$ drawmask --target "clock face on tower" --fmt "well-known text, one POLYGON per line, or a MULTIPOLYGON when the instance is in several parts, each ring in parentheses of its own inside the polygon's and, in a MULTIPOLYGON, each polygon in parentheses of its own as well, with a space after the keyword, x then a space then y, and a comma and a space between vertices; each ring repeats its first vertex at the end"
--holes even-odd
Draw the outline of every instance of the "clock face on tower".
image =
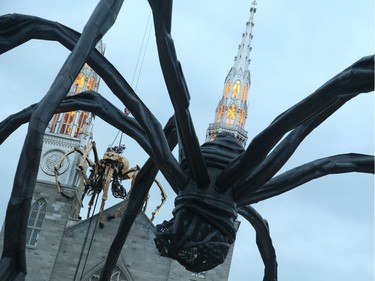
MULTIPOLYGON (((54 149, 46 152, 42 157, 41 164, 41 168, 46 174, 50 175, 54 175, 54 168, 57 163, 59 160, 64 154, 64 152, 60 150, 54 149)), ((65 158, 62 163, 58 174, 62 174, 68 169, 69 165, 69 159, 65 158)))

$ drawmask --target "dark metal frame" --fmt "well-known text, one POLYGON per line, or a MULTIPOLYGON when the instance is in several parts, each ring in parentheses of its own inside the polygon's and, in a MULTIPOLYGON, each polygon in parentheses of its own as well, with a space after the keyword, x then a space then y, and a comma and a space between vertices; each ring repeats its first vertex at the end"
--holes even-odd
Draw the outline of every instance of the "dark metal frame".
MULTIPOLYGON (((129 231, 141 208, 156 174, 160 170, 182 202, 193 193, 199 193, 195 199, 200 200, 200 195, 217 198, 230 194, 222 203, 233 203, 233 210, 249 221, 256 230, 257 244, 265 265, 264 280, 277 280, 277 267, 276 256, 266 221, 249 205, 278 195, 313 179, 330 174, 354 172, 374 173, 374 156, 355 154, 336 155, 316 160, 275 176, 306 136, 349 100, 361 93, 374 91, 374 56, 364 57, 334 77, 309 96, 277 117, 272 123, 253 139, 243 152, 234 149, 233 153, 199 145, 189 111, 189 92, 174 47, 171 32, 172 0, 149 1, 153 14, 160 62, 168 90, 175 112, 163 129, 158 121, 112 64, 94 49, 96 44, 114 23, 123 1, 119 0, 101 0, 94 11, 81 34, 58 23, 26 15, 11 14, 0 17, 0 53, 6 52, 32 39, 50 40, 59 42, 72 51, 50 89, 40 102, 8 117, 0 123, 0 144, 23 123, 30 122, 17 169, 13 189, 6 213, 4 247, 0 263, 0 280, 24 280, 26 273, 25 236, 31 201, 37 176, 44 131, 54 113, 79 109, 90 111, 131 137, 149 154, 150 158, 138 173, 134 183, 136 192, 130 194, 129 204, 123 215, 117 234, 110 248, 100 281, 109 280, 129 231), (112 91, 131 112, 134 118, 127 116, 98 94, 91 92, 65 98, 70 86, 86 61, 101 77, 112 91), (181 164, 171 153, 177 142, 180 146, 181 164), (207 163, 211 161, 224 164, 214 168, 207 163), (204 156, 202 151, 208 151, 204 156)), ((189 208, 195 206, 188 201, 189 208)), ((213 222, 214 226, 223 222, 213 222)))

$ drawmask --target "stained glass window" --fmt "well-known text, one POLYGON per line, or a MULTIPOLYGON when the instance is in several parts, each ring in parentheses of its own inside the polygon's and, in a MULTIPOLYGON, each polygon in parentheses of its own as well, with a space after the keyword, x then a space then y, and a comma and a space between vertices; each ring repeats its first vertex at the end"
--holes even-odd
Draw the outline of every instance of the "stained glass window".
POLYGON ((28 222, 26 237, 26 245, 29 246, 35 247, 37 243, 42 227, 45 218, 46 212, 46 202, 44 199, 40 199, 34 203, 31 208, 30 214, 28 222))
POLYGON ((236 116, 236 111, 237 109, 235 104, 231 104, 228 109, 226 123, 229 124, 234 124, 234 120, 236 116))
POLYGON ((234 84, 232 94, 232 98, 236 98, 238 99, 240 91, 241 85, 240 81, 238 79, 234 84))

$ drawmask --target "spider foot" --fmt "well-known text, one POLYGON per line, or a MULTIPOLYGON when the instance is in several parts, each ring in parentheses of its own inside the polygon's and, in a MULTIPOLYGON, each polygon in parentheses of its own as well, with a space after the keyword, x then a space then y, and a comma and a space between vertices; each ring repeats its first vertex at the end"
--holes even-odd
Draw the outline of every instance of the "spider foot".
POLYGON ((99 226, 101 230, 102 229, 104 228, 104 224, 101 222, 99 222, 99 226))

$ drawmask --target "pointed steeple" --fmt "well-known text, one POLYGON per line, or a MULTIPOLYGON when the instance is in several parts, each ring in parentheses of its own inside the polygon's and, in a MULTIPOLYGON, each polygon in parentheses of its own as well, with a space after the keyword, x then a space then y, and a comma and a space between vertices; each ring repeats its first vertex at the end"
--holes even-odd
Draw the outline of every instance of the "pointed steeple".
POLYGON ((216 109, 214 123, 209 124, 206 135, 206 141, 214 140, 218 132, 219 133, 224 131, 233 133, 241 144, 245 146, 247 139, 247 132, 244 128, 247 115, 247 95, 251 84, 249 67, 250 61, 251 43, 253 36, 252 32, 254 24, 254 15, 256 11, 256 0, 254 0, 251 5, 249 22, 247 22, 245 31, 242 35, 241 43, 238 48, 238 52, 234 60, 234 63, 227 76, 224 83, 223 95, 216 109))

